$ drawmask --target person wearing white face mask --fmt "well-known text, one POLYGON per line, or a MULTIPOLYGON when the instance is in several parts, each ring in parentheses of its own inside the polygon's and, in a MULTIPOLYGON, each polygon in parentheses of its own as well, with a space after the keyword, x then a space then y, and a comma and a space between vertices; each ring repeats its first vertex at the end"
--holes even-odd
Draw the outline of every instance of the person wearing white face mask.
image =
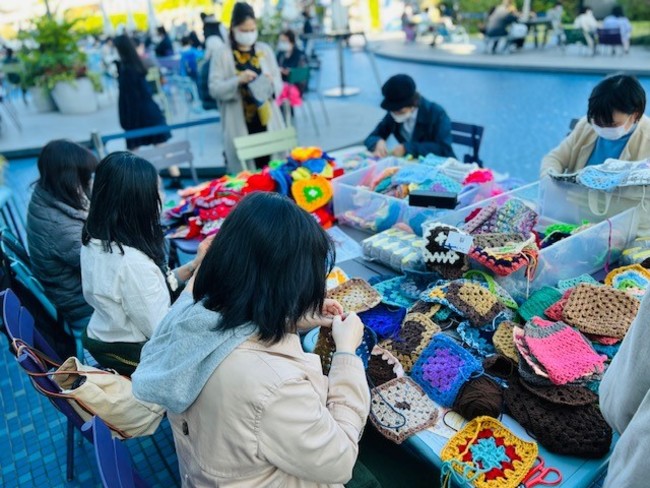
POLYGON ((415 157, 424 156, 431 153, 443 157, 454 157, 452 146, 451 122, 447 114, 442 107, 424 98, 417 92, 415 82, 409 75, 399 74, 390 78, 382 87, 382 93, 384 97, 381 107, 388 112, 364 142, 368 150, 378 157, 386 157, 390 154, 401 158, 407 154, 415 157), (399 144, 389 152, 387 140, 392 134, 399 144))
POLYGON ((596 165, 604 163, 606 159, 611 158, 629 161, 637 161, 650 157, 650 119, 644 115, 646 104, 646 93, 637 79, 628 75, 618 74, 606 78, 595 87, 589 99, 587 116, 581 119, 571 133, 562 143, 543 158, 541 168, 541 177, 553 173, 573 173, 589 165, 596 165))
MULTIPOLYGON (((257 27, 253 8, 246 3, 238 2, 233 8, 229 43, 221 47, 211 58, 210 71, 208 84, 210 95, 217 101, 222 118, 223 138, 226 165, 229 172, 237 172, 242 170, 243 166, 237 155, 234 145, 235 138, 261 132, 279 130, 285 127, 279 108, 271 100, 282 92, 282 82, 279 68, 272 49, 265 43, 257 42, 257 27), (263 87, 255 92, 248 86, 259 77, 266 77, 268 91, 260 79, 257 85, 263 87), (261 100, 256 97, 267 90, 270 94, 267 99, 261 100)), ((269 157, 255 159, 256 166, 260 168, 269 162, 269 157)))
MULTIPOLYGON (((296 38, 295 33, 291 30, 287 30, 282 32, 279 36, 277 47, 278 52, 277 57, 278 64, 281 72, 283 81, 288 81, 288 77, 291 69, 307 66, 307 59, 303 51, 297 48, 296 43, 296 38)), ((305 84, 299 84, 298 87, 301 93, 304 93, 306 86, 305 84)))

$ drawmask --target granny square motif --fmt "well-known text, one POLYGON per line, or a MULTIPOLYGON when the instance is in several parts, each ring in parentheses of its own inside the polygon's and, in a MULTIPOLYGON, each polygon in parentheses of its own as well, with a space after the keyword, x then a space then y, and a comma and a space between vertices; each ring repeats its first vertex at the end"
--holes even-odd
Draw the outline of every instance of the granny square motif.
POLYGON ((371 387, 379 386, 395 378, 403 377, 405 373, 400 361, 388 351, 375 344, 368 363, 367 374, 371 387))
POLYGON ((411 378, 401 376, 371 390, 371 399, 370 420, 380 433, 397 444, 401 444, 405 440, 412 435, 436 424, 439 412, 435 405, 418 385, 411 378))
POLYGON ((397 277, 382 281, 373 285, 373 288, 381 295, 383 303, 392 306, 407 308, 411 307, 415 301, 415 300, 406 295, 402 286, 404 280, 404 276, 397 276, 397 277))
POLYGON ((519 356, 513 340, 513 332, 516 325, 515 323, 508 321, 504 321, 498 326, 492 339, 495 349, 504 356, 516 362, 519 362, 519 356))
POLYGON ((312 212, 328 204, 331 199, 333 194, 331 184, 326 178, 318 175, 312 175, 311 178, 303 179, 294 181, 291 187, 291 192, 294 199, 299 206, 308 212, 312 212))
POLYGON ((578 328, 581 332, 610 337, 623 338, 637 315, 639 304, 639 300, 624 292, 607 286, 596 286, 585 284, 579 284, 568 299, 563 311, 563 318, 568 324, 578 328))
POLYGON ((544 317, 546 309, 557 302, 562 298, 562 294, 556 289, 551 287, 545 286, 531 294, 527 300, 520 306, 518 311, 520 316, 526 321, 530 320, 534 317, 544 317))
MULTIPOLYGON (((313 352, 320 357, 323 373, 328 376, 331 366, 332 359, 336 348, 332 335, 332 331, 330 327, 321 327, 319 331, 318 338, 313 352)), ((365 326, 362 342, 355 352, 362 360, 365 368, 367 368, 373 348, 377 343, 377 335, 370 329, 365 326)))
POLYGON ((391 306, 381 303, 375 307, 359 313, 359 317, 364 325, 374 331, 377 335, 379 339, 384 339, 393 336, 400 328, 407 312, 406 308, 391 306))
POLYGON ((625 291, 640 299, 644 295, 646 290, 650 285, 650 272, 639 264, 632 264, 634 265, 623 266, 611 271, 605 278, 605 284, 619 290, 625 291))
POLYGON ((451 283, 447 286, 446 293, 446 297, 448 301, 463 317, 467 318, 474 327, 481 327, 492 323, 496 316, 504 311, 504 307, 495 295, 482 285, 466 281, 456 281, 451 283))
POLYGON ((419 357, 434 335, 440 332, 440 327, 428 317, 422 314, 416 313, 409 313, 405 318, 402 327, 396 336, 382 342, 381 346, 393 354, 400 362, 407 373, 411 371, 411 369, 419 357))
POLYGON ((358 278, 354 278, 327 292, 328 298, 337 300, 342 306, 345 312, 360 312, 371 309, 381 302, 381 295, 364 280, 358 278))
POLYGON ((444 279, 455 279, 460 278, 467 269, 467 257, 463 254, 447 248, 445 244, 450 232, 459 232, 457 228, 444 224, 436 222, 426 222, 422 226, 424 242, 423 257, 428 270, 438 272, 444 279))
POLYGON ((436 334, 418 359, 411 372, 413 378, 435 402, 446 407, 452 407, 459 391, 464 384, 472 377, 483 372, 482 364, 470 353, 444 334, 436 334))
POLYGON ((532 468, 537 458, 538 452, 537 443, 525 441, 517 436, 496 419, 486 416, 480 416, 471 421, 460 431, 449 440, 441 452, 441 458, 443 465, 441 472, 443 480, 452 474, 452 469, 457 473, 454 478, 464 481, 477 488, 517 488, 532 468))

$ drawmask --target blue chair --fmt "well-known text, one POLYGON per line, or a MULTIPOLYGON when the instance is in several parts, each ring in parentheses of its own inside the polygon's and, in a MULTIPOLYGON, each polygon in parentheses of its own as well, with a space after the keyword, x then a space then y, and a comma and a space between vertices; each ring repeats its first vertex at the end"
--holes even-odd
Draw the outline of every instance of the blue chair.
POLYGON ((85 432, 92 431, 93 441, 97 461, 102 482, 105 488, 144 488, 148 486, 133 468, 129 452, 126 446, 119 440, 113 438, 111 432, 104 422, 96 416, 95 416, 82 427, 85 432))

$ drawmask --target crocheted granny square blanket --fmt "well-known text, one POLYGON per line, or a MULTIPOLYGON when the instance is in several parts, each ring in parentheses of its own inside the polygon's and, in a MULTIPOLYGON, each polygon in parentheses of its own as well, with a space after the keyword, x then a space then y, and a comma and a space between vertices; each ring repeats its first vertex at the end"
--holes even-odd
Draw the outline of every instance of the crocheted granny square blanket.
POLYGON ((624 292, 607 286, 596 286, 585 284, 579 284, 568 299, 563 311, 563 317, 566 323, 575 327, 582 332, 592 334, 610 337, 623 338, 636 316, 639 308, 639 300, 624 292))
POLYGON ((520 382, 512 382, 504 392, 504 397, 507 408, 514 419, 536 438, 537 442, 550 451, 560 454, 589 458, 600 458, 608 453, 612 440, 612 430, 604 419, 598 407, 591 404, 584 406, 564 406, 551 403, 539 398, 521 386, 520 382))
POLYGON ((460 232, 457 228, 445 224, 434 222, 426 222, 422 226, 424 242, 423 257, 428 270, 438 272, 444 279, 453 279, 460 278, 464 272, 468 269, 466 255, 460 253, 446 247, 446 242, 450 232, 460 232))
POLYGON ((440 327, 428 317, 422 314, 416 313, 408 313, 398 334, 394 337, 383 341, 380 345, 394 355, 400 362, 407 373, 410 372, 413 366, 431 340, 432 337, 440 332, 440 327))
POLYGON ((528 235, 532 232, 537 222, 538 216, 536 212, 529 207, 522 201, 516 198, 512 198, 499 206, 495 201, 483 208, 466 223, 462 229, 471 234, 498 233, 512 233, 528 235))
POLYGON ((445 481, 451 477, 461 485, 469 484, 478 488, 517 488, 534 465, 538 454, 538 445, 534 442, 524 441, 497 420, 487 416, 480 416, 469 422, 447 442, 441 453, 443 464, 440 477, 445 481))
POLYGON ((439 414, 439 410, 419 386, 411 378, 401 376, 371 390, 371 397, 370 420, 380 433, 397 444, 401 444, 405 440, 412 435, 436 424, 439 414))
POLYGON ((492 338, 493 343, 495 348, 499 353, 515 362, 519 362, 519 358, 513 338, 513 331, 516 324, 510 321, 505 321, 500 323, 495 332, 492 338))
POLYGON ((327 294, 328 298, 337 300, 342 306, 345 312, 360 312, 371 309, 380 303, 382 298, 381 295, 364 280, 358 278, 354 278, 331 290, 327 294))
POLYGON ((582 377, 603 373, 606 356, 601 356, 597 354, 587 339, 576 330, 561 322, 552 322, 535 317, 524 326, 524 339, 531 353, 542 366, 553 383, 560 385, 570 383, 582 377))
MULTIPOLYGON (((318 334, 318 338, 313 352, 320 357, 323 371, 323 374, 328 375, 330 370, 333 356, 336 349, 335 343, 332 336, 332 331, 330 327, 321 327, 318 334)), ((367 368, 370 360, 371 352, 377 343, 377 335, 370 329, 365 327, 362 341, 356 351, 356 355, 362 359, 365 368, 367 368)))
POLYGON ((422 353, 411 371, 411 376, 435 402, 446 407, 452 407, 460 388, 471 378, 483 372, 482 363, 448 336, 441 333, 435 335, 422 353))
POLYGON ((520 316, 526 321, 530 320, 534 317, 544 317, 546 309, 547 309, 562 298, 562 294, 554 288, 548 287, 542 287, 542 288, 532 293, 528 299, 520 306, 518 311, 520 316))
POLYGON ((399 360, 387 350, 377 345, 373 348, 368 364, 368 367, 366 372, 371 386, 374 387, 379 386, 393 379, 405 376, 405 372, 399 360))
POLYGON ((407 308, 391 306, 381 303, 374 308, 358 313, 359 317, 364 325, 374 331, 380 340, 393 336, 399 330, 406 315, 407 308))
POLYGON ((611 271, 605 278, 605 284, 613 288, 624 291, 640 299, 642 298, 650 284, 650 272, 639 264, 632 264, 634 265, 623 266, 611 271))

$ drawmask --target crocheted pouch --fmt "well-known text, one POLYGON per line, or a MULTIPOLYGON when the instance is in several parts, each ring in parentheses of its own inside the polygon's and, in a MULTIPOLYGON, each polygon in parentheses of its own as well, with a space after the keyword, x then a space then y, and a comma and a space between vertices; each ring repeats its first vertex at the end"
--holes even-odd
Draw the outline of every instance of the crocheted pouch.
POLYGON ((405 295, 402 286, 404 279, 403 275, 391 279, 382 281, 373 285, 373 288, 382 296, 382 302, 389 306, 409 308, 414 304, 415 300, 405 295))
POLYGON ((444 334, 436 334, 422 353, 411 371, 411 375, 416 382, 421 385, 429 397, 441 405, 447 407, 452 406, 461 387, 471 378, 483 372, 482 364, 470 353, 444 334))
POLYGON ((381 303, 373 308, 358 314, 363 324, 373 330, 377 335, 379 339, 384 339, 393 336, 399 330, 407 312, 406 308, 400 307, 394 307, 381 303))
POLYGON ((474 418, 447 442, 441 453, 443 464, 441 471, 441 478, 445 483, 451 478, 455 480, 458 486, 473 486, 479 488, 517 488, 532 468, 537 458, 538 448, 535 442, 523 441, 496 419, 486 416, 474 418))
POLYGON ((424 315, 416 313, 409 313, 405 318, 402 327, 396 337, 382 341, 381 346, 393 354, 400 362, 408 374, 422 352, 429 343, 432 337, 440 331, 440 327, 429 318, 424 315))
POLYGON ((613 288, 624 291, 640 299, 644 295, 646 290, 650 285, 650 272, 639 264, 620 267, 610 272, 605 279, 605 284, 613 288))
MULTIPOLYGON (((321 327, 319 331, 318 338, 314 349, 314 353, 320 356, 323 372, 323 374, 328 375, 331 367, 332 360, 336 347, 332 335, 332 331, 330 327, 321 327)), ((365 368, 367 369, 372 350, 377 343, 377 335, 370 329, 364 326, 364 333, 362 341, 355 354, 362 359, 365 368)))
POLYGON ((456 279, 461 277, 464 272, 468 269, 467 256, 446 247, 444 247, 450 231, 460 232, 457 228, 445 224, 434 222, 425 222, 422 227, 424 241, 423 256, 427 269, 437 272, 445 279, 456 279))
POLYGON ((609 451, 612 439, 612 431, 597 407, 593 405, 567 407, 551 403, 541 399, 521 386, 520 382, 512 382, 504 393, 506 405, 513 418, 535 437, 538 442, 550 451, 559 454, 590 458, 599 458, 605 455, 609 451))
POLYGON ((524 388, 538 397, 553 404, 569 406, 582 406, 598 403, 598 396, 587 388, 580 386, 565 385, 563 386, 536 386, 527 383, 520 378, 519 381, 524 388))
POLYGON ((345 312, 360 312, 371 309, 380 303, 382 298, 380 294, 364 280, 358 278, 354 278, 331 290, 327 294, 328 298, 337 300, 342 306, 345 312))
POLYGON ((509 321, 503 321, 497 328, 492 338, 495 349, 504 356, 516 362, 520 361, 513 339, 513 331, 516 324, 509 321))
POLYGON ((550 306, 544 311, 544 315, 550 319, 554 321, 563 321, 563 311, 565 307, 569 297, 574 290, 571 288, 565 291, 560 300, 557 301, 550 306))
POLYGON ((531 294, 529 298, 520 306, 518 311, 520 316, 526 321, 530 320, 534 317, 545 317, 545 310, 557 302, 562 298, 562 293, 553 288, 545 286, 531 294))
POLYGON ((526 364, 534 374, 548 380, 549 377, 544 368, 531 353, 525 340, 525 334, 523 328, 517 325, 513 330, 513 341, 521 360, 522 358, 526 364))
POLYGON ((528 240, 517 243, 510 243, 502 247, 485 248, 475 245, 470 251, 469 258, 484 266, 499 276, 507 276, 517 271, 523 267, 528 265, 527 276, 530 280, 534 275, 536 268, 539 251, 535 242, 534 235, 530 234, 528 240))
POLYGON ((371 353, 366 372, 369 379, 369 383, 374 386, 379 386, 393 379, 405 376, 404 369, 398 360, 387 350, 375 345, 371 353))
POLYGON ((385 383, 371 390, 371 398, 370 419, 372 423, 382 435, 396 443, 400 444, 412 435, 436 424, 439 413, 438 409, 419 386, 408 377, 400 377, 385 383))
POLYGON ((610 337, 623 338, 636 316, 639 306, 639 300, 622 291, 606 286, 598 287, 586 284, 579 284, 568 299, 563 312, 563 317, 567 323, 586 333, 610 337))
POLYGON ((464 317, 468 319, 471 324, 476 327, 482 327, 487 325, 491 325, 496 316, 505 311, 504 308, 496 296, 483 286, 475 283, 460 280, 449 283, 446 289, 446 299, 455 311, 464 317))
POLYGON ((552 322, 544 320, 539 317, 535 317, 524 326, 524 339, 531 353, 548 374, 550 380, 555 384, 562 385, 569 383, 586 376, 603 373, 606 357, 597 354, 587 339, 579 332, 562 322, 552 322))

